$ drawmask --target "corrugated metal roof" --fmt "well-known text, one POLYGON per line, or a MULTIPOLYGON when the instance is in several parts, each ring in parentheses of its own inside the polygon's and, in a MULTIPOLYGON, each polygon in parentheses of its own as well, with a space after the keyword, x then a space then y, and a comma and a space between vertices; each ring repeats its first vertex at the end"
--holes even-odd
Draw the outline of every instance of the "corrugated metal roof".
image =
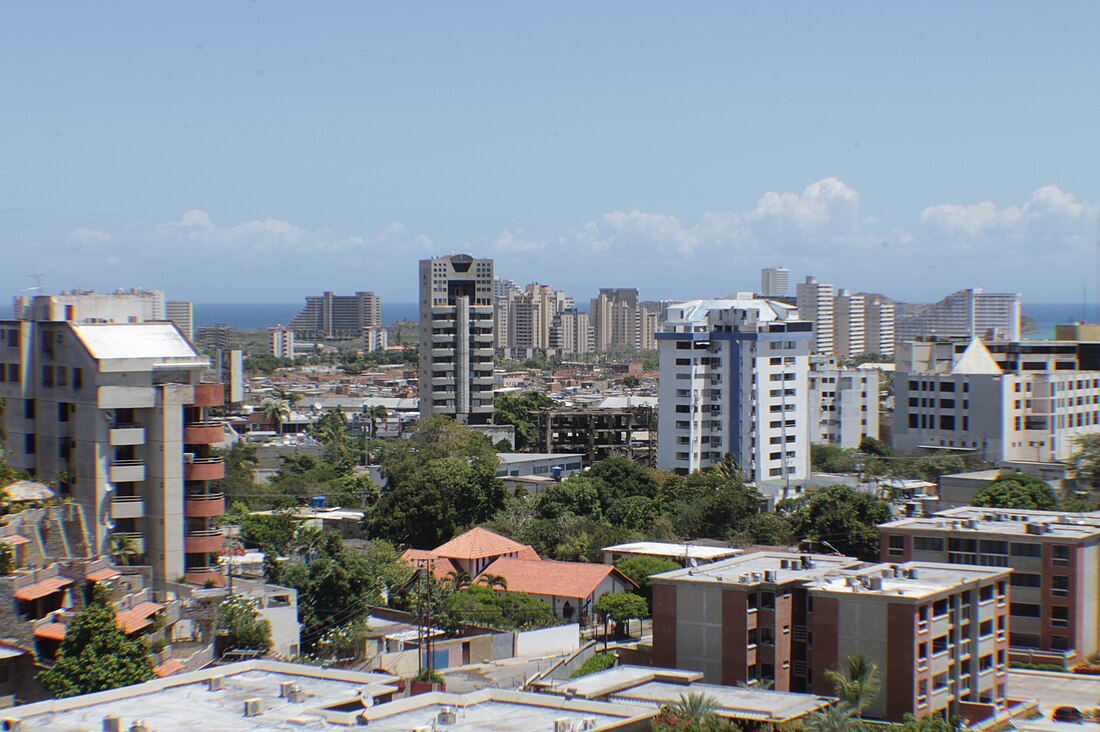
POLYGON ((84 323, 70 325, 93 356, 100 360, 123 359, 197 359, 202 357, 172 323, 149 322, 116 324, 84 323))

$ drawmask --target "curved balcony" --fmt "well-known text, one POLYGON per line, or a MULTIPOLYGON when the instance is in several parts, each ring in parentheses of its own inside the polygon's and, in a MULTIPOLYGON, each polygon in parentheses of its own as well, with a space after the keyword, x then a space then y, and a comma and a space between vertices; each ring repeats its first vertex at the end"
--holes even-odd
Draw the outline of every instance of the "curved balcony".
POLYGON ((213 383, 211 384, 198 384, 194 385, 194 400, 190 406, 207 407, 215 407, 224 405, 224 386, 220 383, 213 383))
POLYGON ((112 460, 109 471, 109 477, 112 483, 139 482, 145 480, 145 465, 143 460, 137 459, 129 459, 125 460, 112 460))
POLYGON ((184 427, 183 442, 188 445, 209 444, 221 443, 225 438, 224 423, 220 420, 189 423, 184 427))
POLYGON ((221 587, 225 585, 225 579, 221 572, 215 567, 205 566, 187 567, 184 577, 185 581, 191 583, 199 585, 203 585, 209 582, 213 582, 214 586, 221 587))
POLYGON ((190 495, 185 498, 184 509, 184 515, 188 518, 208 518, 223 515, 225 511, 224 494, 209 494, 207 495, 190 495))
POLYGON ((221 529, 210 529, 190 532, 185 536, 184 543, 184 551, 188 554, 201 554, 220 553, 223 547, 223 533, 221 529))
POLYGON ((204 481, 219 480, 225 477, 225 466, 223 457, 195 457, 192 462, 184 462, 184 477, 186 481, 204 481))

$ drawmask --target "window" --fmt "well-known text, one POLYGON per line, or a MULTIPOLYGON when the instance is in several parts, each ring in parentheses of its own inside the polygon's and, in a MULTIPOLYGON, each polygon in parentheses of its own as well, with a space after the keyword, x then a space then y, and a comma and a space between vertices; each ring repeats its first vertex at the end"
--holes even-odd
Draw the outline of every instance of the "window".
POLYGON ((993 634, 993 624, 991 620, 987 620, 980 623, 979 628, 979 636, 987 636, 993 634))
POLYGON ((60 401, 57 405, 57 418, 59 422, 69 422, 69 404, 60 401))
POLYGON ((1036 604, 1014 602, 1010 604, 1010 614, 1019 617, 1030 617, 1037 618, 1041 617, 1041 606, 1036 604))
POLYGON ((761 607, 767 609, 774 609, 775 605, 775 595, 771 592, 761 592, 761 607))
POLYGON ((1061 627, 1067 627, 1069 624, 1070 612, 1068 607, 1055 606, 1051 607, 1050 618, 1052 626, 1061 627))
POLYGON ((1069 566, 1070 550, 1069 546, 1063 545, 1054 545, 1052 548, 1052 563, 1056 566, 1069 566))
POLYGON ((987 585, 981 587, 979 591, 979 601, 984 602, 992 600, 994 596, 994 589, 993 585, 987 585))
POLYGON ((914 537, 914 549, 918 551, 931 551, 942 552, 944 548, 944 542, 942 538, 938 537, 914 537))
POLYGON ((1059 636, 1052 636, 1050 639, 1050 647, 1054 650, 1069 650, 1069 640, 1067 637, 1059 636))
POLYGON ((1013 572, 1011 576, 1011 584, 1015 587, 1029 587, 1036 588, 1041 587, 1041 575, 1028 573, 1013 572))
POLYGON ((1010 548, 1012 556, 1033 557, 1042 557, 1042 545, 1033 543, 1012 543, 1010 548))
POLYGON ((1052 596, 1065 597, 1069 595, 1070 584, 1068 576, 1060 575, 1055 575, 1051 577, 1052 596))
POLYGON ((80 368, 73 368, 73 376, 72 385, 74 390, 79 390, 83 388, 83 370, 80 368))
POLYGON ((31 399, 24 400, 24 419, 35 419, 36 415, 36 405, 35 400, 31 399))
POLYGON ((24 434, 24 454, 31 455, 36 453, 36 436, 33 434, 24 434))
POLYGON ((942 635, 933 639, 932 644, 932 650, 934 656, 947 651, 948 647, 948 635, 942 635))
POLYGON ((903 556, 905 552, 905 537, 901 535, 890 535, 888 538, 888 554, 892 556, 903 556))
POLYGON ((1036 635, 1019 633, 1011 633, 1009 637, 1010 645, 1023 648, 1039 648, 1041 643, 1040 637, 1036 635))
POLYGON ((42 387, 53 387, 54 383, 54 367, 50 365, 43 366, 42 375, 42 387))

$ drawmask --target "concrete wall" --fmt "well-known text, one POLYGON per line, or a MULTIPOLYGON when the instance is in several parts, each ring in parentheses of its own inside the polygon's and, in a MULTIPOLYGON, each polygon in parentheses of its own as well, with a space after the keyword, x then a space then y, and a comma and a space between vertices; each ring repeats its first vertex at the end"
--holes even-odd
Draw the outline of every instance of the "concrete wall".
POLYGON ((580 644, 580 626, 576 623, 554 627, 516 633, 514 643, 514 655, 518 657, 547 656, 576 651, 580 644))
POLYGON ((723 644, 722 629, 722 593, 721 589, 678 585, 675 594, 677 624, 675 637, 676 667, 683 669, 703 671, 707 683, 722 683, 721 649, 723 644))

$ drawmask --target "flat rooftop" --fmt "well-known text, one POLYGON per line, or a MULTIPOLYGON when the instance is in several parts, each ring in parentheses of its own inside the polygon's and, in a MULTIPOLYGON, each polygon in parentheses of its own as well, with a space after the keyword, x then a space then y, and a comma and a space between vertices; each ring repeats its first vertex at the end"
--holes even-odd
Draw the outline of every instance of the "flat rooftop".
POLYGON ((648 721, 657 710, 633 705, 600 702, 534 693, 486 689, 468 694, 431 693, 400 700, 365 710, 362 714, 367 720, 367 728, 373 732, 407 732, 418 728, 437 729, 436 722, 440 713, 449 710, 454 710, 455 720, 437 728, 449 732, 554 732, 557 720, 570 720, 579 730, 583 721, 588 720, 588 730, 599 732, 620 729, 650 729, 648 721))
POLYGON ((1100 513, 1070 513, 1050 511, 1023 511, 997 508, 961 507, 940 512, 930 517, 905 518, 879 525, 883 529, 909 529, 996 535, 1002 537, 1037 539, 1042 537, 1078 540, 1100 536, 1100 513))
POLYGON ((310 721, 303 728, 328 729, 327 722, 309 710, 353 699, 366 689, 369 697, 372 690, 380 691, 396 679, 386 674, 350 672, 272 661, 247 661, 151 681, 142 684, 71 698, 50 700, 4 710, 4 717, 22 720, 29 729, 57 732, 83 732, 102 729, 103 719, 109 715, 119 716, 125 730, 136 720, 144 720, 152 730, 179 730, 197 726, 205 732, 234 732, 240 730, 302 729, 303 725, 290 722, 302 718, 310 721), (305 692, 303 702, 292 704, 278 695, 282 682, 294 682, 305 692), (254 717, 244 717, 243 710, 246 699, 261 699, 262 713, 254 717), (210 691, 207 680, 217 676, 223 677, 223 689, 210 691))
POLYGON ((956 589, 966 584, 992 578, 1007 572, 1006 568, 919 562, 908 562, 903 564, 880 563, 855 571, 849 571, 830 576, 821 577, 807 583, 806 589, 835 593, 921 598, 956 589))
POLYGON ((675 558, 699 559, 709 561, 740 555, 745 552, 741 549, 729 547, 700 546, 689 544, 658 542, 633 542, 603 548, 603 552, 634 554, 675 558))
POLYGON ((119 324, 97 323, 75 323, 70 326, 94 358, 101 360, 120 359, 166 359, 186 361, 210 361, 195 350, 172 322, 144 322, 119 324))
POLYGON ((563 695, 570 694, 587 699, 598 699, 619 691, 657 680, 677 683, 681 686, 702 680, 704 673, 696 671, 629 665, 622 665, 574 679, 564 680, 548 688, 550 693, 563 695))
POLYGON ((859 567, 862 563, 856 558, 839 556, 762 551, 750 553, 698 567, 683 569, 655 575, 654 579, 682 582, 745 584, 801 582, 818 578, 845 569, 859 567))
POLYGON ((586 456, 583 454, 561 453, 530 453, 504 452, 497 455, 503 465, 533 462, 545 460, 559 460, 563 462, 567 460, 582 460, 586 456))

